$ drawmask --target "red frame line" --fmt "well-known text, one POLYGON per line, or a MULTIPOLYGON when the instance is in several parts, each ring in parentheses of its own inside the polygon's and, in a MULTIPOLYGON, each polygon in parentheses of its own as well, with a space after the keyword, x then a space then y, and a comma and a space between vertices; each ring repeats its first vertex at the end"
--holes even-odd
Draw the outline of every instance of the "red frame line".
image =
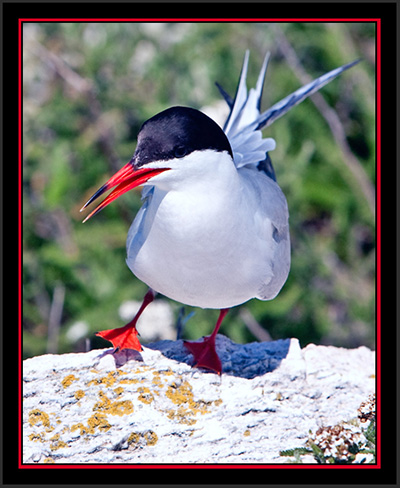
POLYGON ((19 270, 18 284, 19 288, 18 293, 19 308, 18 319, 18 339, 19 343, 18 354, 19 361, 18 370, 20 382, 18 416, 19 454, 18 469, 63 469, 67 468, 78 469, 171 469, 183 468, 206 469, 304 469, 381 469, 381 414, 380 410, 381 386, 381 240, 381 132, 381 18, 375 18, 207 18, 59 18, 18 18, 18 25, 18 140, 18 168, 19 188, 18 192, 19 200, 18 229, 19 235, 18 244, 19 270), (261 22, 308 22, 312 23, 323 22, 376 22, 376 177, 376 233, 377 239, 376 282, 376 395, 378 400, 377 404, 376 433, 376 465, 352 465, 284 464, 200 464, 106 464, 23 464, 22 459, 22 315, 22 26, 24 22, 147 22, 153 22, 261 22))
POLYGON ((376 457, 377 465, 381 466, 381 369, 381 22, 376 22, 376 120, 376 239, 377 243, 376 254, 376 400, 376 457))

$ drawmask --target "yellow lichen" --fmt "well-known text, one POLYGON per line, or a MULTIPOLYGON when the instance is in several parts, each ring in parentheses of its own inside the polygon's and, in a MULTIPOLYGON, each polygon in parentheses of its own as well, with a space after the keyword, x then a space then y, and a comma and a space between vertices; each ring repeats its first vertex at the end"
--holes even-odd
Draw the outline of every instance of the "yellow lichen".
POLYGON ((183 403, 193 402, 193 394, 191 385, 187 381, 183 381, 181 385, 178 386, 175 382, 170 385, 167 390, 166 395, 173 403, 179 405, 183 403))
POLYGON ((246 436, 250 436, 250 430, 248 429, 244 431, 243 435, 246 436))
POLYGON ((78 429, 80 429, 80 435, 82 435, 86 434, 88 430, 83 424, 84 423, 78 423, 71 426, 71 432, 73 432, 78 429))
MULTIPOLYGON (((153 374, 152 384, 157 387, 159 388, 163 388, 164 386, 160 373, 158 371, 154 371, 153 374)), ((156 390, 155 393, 159 394, 158 390, 157 392, 156 390)), ((166 378, 164 378, 164 383, 166 380, 166 378)))
POLYGON ((101 392, 100 390, 99 395, 100 400, 94 404, 93 411, 100 410, 106 410, 110 408, 111 402, 108 398, 106 394, 102 391, 101 392))
POLYGON ((130 446, 134 445, 134 447, 138 447, 143 444, 150 446, 154 446, 158 441, 158 437, 156 433, 152 430, 148 430, 141 433, 139 432, 132 432, 129 436, 127 440, 128 446, 130 446))
POLYGON ((88 387, 90 385, 97 385, 112 386, 114 385, 116 381, 118 376, 126 374, 128 374, 119 370, 115 370, 110 372, 105 376, 98 378, 92 380, 87 383, 88 387))
POLYGON ((122 384, 134 384, 139 383, 140 380, 136 379, 126 378, 128 379, 121 379, 119 383, 122 384))
POLYGON ((53 464, 55 463, 54 459, 50 457, 46 457, 43 462, 46 464, 53 464))
POLYGON ((188 410, 182 407, 177 408, 176 410, 172 409, 166 411, 168 419, 170 419, 176 421, 182 424, 191 425, 196 424, 197 420, 193 418, 188 410))
POLYGON ((106 415, 102 413, 96 413, 88 419, 87 423, 89 428, 88 431, 89 434, 93 434, 96 428, 100 430, 108 431, 111 427, 111 426, 107 420, 106 415))
POLYGON ((49 415, 46 413, 38 409, 34 409, 29 412, 29 424, 32 426, 42 423, 43 427, 48 428, 50 428, 50 424, 49 415))
POLYGON ((223 402, 221 399, 207 402, 202 400, 195 400, 191 385, 188 381, 184 381, 179 384, 174 382, 169 385, 166 392, 166 396, 176 405, 178 405, 178 409, 171 409, 166 411, 167 417, 177 422, 189 425, 193 425, 197 421, 194 417, 198 414, 204 415, 210 411, 209 408, 212 404, 219 405, 223 402))
POLYGON ((131 401, 129 400, 126 400, 122 401, 117 401, 112 403, 109 413, 112 415, 116 415, 121 416, 131 414, 133 411, 133 405, 131 401))
POLYGON ((75 399, 79 400, 85 396, 85 392, 82 390, 77 390, 74 395, 75 399))
POLYGON ((154 400, 154 396, 151 392, 149 388, 145 387, 141 387, 137 390, 140 394, 138 398, 140 401, 146 404, 150 404, 154 400))
POLYGON ((58 440, 59 441, 56 441, 51 444, 50 445, 50 449, 53 451, 63 448, 70 447, 66 442, 58 440))
POLYGON ((44 438, 45 434, 44 432, 40 433, 33 433, 29 435, 29 439, 32 441, 37 442, 37 441, 44 442, 44 438))
POLYGON ((189 382, 184 381, 179 385, 173 383, 169 386, 167 390, 166 395, 173 403, 178 405, 187 404, 187 408, 194 414, 200 413, 204 414, 209 411, 208 407, 212 402, 199 401, 195 401, 193 393, 192 388, 189 382))
POLYGON ((129 446, 133 444, 135 444, 135 445, 139 443, 141 437, 140 433, 134 432, 132 433, 131 433, 127 440, 127 442, 129 446))
POLYGON ((122 387, 118 387, 114 389, 114 393, 119 396, 120 395, 124 392, 124 389, 122 387))
POLYGON ((151 430, 147 430, 142 434, 147 444, 147 445, 152 446, 156 444, 158 440, 158 438, 157 434, 153 431, 151 430))
POLYGON ((69 375, 67 375, 61 382, 61 383, 64 388, 64 389, 71 385, 73 381, 78 381, 79 378, 76 378, 75 375, 71 374, 69 375))
POLYGON ((109 413, 108 414, 121 416, 129 414, 133 412, 133 405, 130 400, 118 401, 112 402, 107 396, 104 392, 100 391, 99 393, 100 401, 95 404, 93 408, 93 412, 99 410, 109 413))
POLYGON ((104 413, 98 412, 90 417, 87 421, 87 427, 82 423, 78 423, 71 426, 71 432, 74 432, 79 429, 81 435, 94 434, 96 429, 107 431, 111 428, 111 423, 110 425, 104 413))
POLYGON ((66 442, 60 440, 60 436, 61 435, 57 434, 50 438, 51 444, 50 443, 50 448, 52 451, 57 450, 61 448, 70 447, 66 442))

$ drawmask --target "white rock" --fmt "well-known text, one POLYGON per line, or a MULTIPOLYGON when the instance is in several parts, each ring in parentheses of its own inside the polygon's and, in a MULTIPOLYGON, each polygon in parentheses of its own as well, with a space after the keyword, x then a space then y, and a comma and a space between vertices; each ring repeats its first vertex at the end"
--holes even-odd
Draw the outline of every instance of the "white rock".
POLYGON ((143 352, 125 351, 114 354, 112 349, 94 350, 87 353, 42 356, 24 360, 23 446, 25 463, 211 463, 285 463, 287 459, 279 455, 280 450, 303 446, 310 430, 316 431, 320 425, 331 425, 357 416, 357 408, 374 390, 374 353, 365 347, 352 350, 311 345, 301 350, 296 339, 238 345, 220 334, 217 338, 217 349, 223 364, 223 376, 191 367, 192 358, 180 341, 161 341, 144 348, 143 352))

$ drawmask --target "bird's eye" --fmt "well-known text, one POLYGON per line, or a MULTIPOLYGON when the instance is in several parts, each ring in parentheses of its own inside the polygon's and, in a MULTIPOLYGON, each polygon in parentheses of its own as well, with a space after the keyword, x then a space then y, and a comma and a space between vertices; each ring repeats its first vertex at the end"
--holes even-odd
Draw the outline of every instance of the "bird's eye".
POLYGON ((174 155, 176 158, 180 158, 184 157, 187 153, 187 151, 185 147, 183 146, 178 146, 174 148, 174 155))

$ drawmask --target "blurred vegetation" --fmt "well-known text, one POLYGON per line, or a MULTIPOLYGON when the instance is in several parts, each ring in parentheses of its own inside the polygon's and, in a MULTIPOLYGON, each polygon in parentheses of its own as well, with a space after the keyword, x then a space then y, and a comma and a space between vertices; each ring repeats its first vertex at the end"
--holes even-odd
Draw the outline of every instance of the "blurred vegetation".
MULTIPOLYGON (((140 191, 131 191, 84 225, 79 209, 89 196, 132 156, 141 124, 154 114, 177 103, 194 107, 219 106, 220 95, 213 82, 219 81, 228 93, 234 95, 245 49, 251 49, 248 84, 254 86, 265 52, 271 52, 262 108, 267 108, 302 85, 298 77, 302 72, 314 77, 360 57, 363 61, 322 89, 326 103, 339 114, 338 139, 327 122, 325 114, 308 99, 263 132, 277 141, 277 148, 270 155, 289 205, 292 243, 292 265, 289 279, 276 299, 269 302, 254 300, 232 310, 220 331, 238 342, 254 341, 263 336, 247 327, 254 320, 274 338, 298 337, 303 345, 311 342, 348 347, 374 346, 375 318, 375 224, 373 196, 375 181, 375 27, 373 23, 61 23, 24 23, 23 30, 23 325, 24 358, 44 353, 85 350, 85 339, 71 332, 78 322, 86 324, 90 347, 107 347, 107 343, 93 336, 96 331, 125 325, 117 311, 125 300, 141 300, 148 287, 133 276, 125 263, 125 240, 132 220, 140 206, 140 191), (340 139, 341 129, 347 138, 340 139)), ((211 333, 218 312, 197 309, 185 326, 184 336, 193 339, 211 333)), ((171 302, 178 317, 180 304, 171 302)))

